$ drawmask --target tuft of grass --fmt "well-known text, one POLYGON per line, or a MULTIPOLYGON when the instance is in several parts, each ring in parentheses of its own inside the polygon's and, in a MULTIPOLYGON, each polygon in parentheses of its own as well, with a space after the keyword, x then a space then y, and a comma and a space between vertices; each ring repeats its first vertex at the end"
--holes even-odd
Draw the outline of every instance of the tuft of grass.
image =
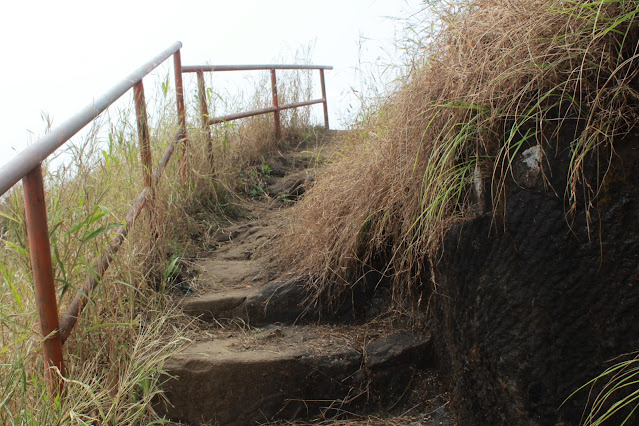
POLYGON ((612 421, 622 426, 628 423, 639 406, 639 355, 634 354, 633 358, 620 361, 607 369, 571 394, 566 401, 582 390, 590 388, 588 408, 584 413, 581 422, 584 426, 597 426, 612 421), (600 391, 595 391, 597 386, 600 391))

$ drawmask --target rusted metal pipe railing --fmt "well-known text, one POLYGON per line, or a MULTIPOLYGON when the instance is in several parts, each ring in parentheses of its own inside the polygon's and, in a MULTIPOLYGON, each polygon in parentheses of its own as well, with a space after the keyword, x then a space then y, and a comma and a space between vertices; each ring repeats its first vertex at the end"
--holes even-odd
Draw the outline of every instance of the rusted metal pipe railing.
POLYGON ((222 122, 232 121, 237 119, 246 118, 253 116, 266 114, 274 112, 278 109, 274 107, 267 107, 265 108, 259 109, 243 112, 230 114, 223 116, 213 117, 208 120, 208 124, 211 125, 218 124, 222 122))
POLYGON ((280 110, 278 98, 277 85, 276 72, 275 68, 270 70, 271 78, 271 87, 273 103, 273 108, 275 109, 274 114, 274 126, 277 140, 281 138, 280 117, 280 110))
POLYGON ((209 157, 209 163, 212 163, 213 159, 213 152, 212 141, 210 131, 210 127, 208 123, 209 117, 207 102, 207 98, 203 71, 197 71, 198 92, 201 121, 201 128, 204 133, 205 139, 207 146, 207 150, 209 157))
POLYGON ((152 157, 150 145, 150 140, 144 92, 143 82, 141 80, 133 86, 137 121, 138 135, 139 140, 141 161, 143 166, 144 186, 151 187, 152 175, 152 157))
MULTIPOLYGON (((22 151, 0 170, 0 195, 4 194, 22 178, 25 202, 25 215, 36 298, 44 349, 45 378, 49 391, 60 395, 64 382, 60 379, 65 373, 62 345, 67 339, 91 292, 97 285, 126 236, 135 219, 153 194, 153 188, 159 178, 163 165, 152 175, 150 140, 142 79, 173 54, 176 72, 177 111, 179 122, 178 139, 186 141, 185 112, 181 79, 180 42, 176 42, 126 77, 113 88, 34 144, 22 151), (44 187, 41 164, 47 157, 98 116, 132 87, 134 92, 143 175, 144 187, 125 219, 125 224, 120 227, 95 266, 93 275, 88 278, 70 305, 65 316, 59 322, 58 315, 48 228, 44 187)), ((166 162, 175 148, 172 143, 168 155, 166 162)))
POLYGON ((28 173, 106 109, 145 76, 158 66, 165 60, 181 48, 181 43, 177 42, 173 45, 130 74, 100 98, 96 99, 71 118, 32 145, 24 149, 10 162, 0 169, 0 196, 5 193, 28 173))
POLYGON ((183 139, 181 140, 182 148, 182 158, 180 166, 181 177, 184 182, 186 180, 187 168, 187 146, 188 142, 186 134, 186 113, 184 101, 184 94, 182 74, 181 55, 179 49, 174 55, 174 74, 176 89, 176 97, 178 120, 180 128, 183 129, 183 139))
POLYGON ((22 179, 25 196, 25 214, 35 290, 44 348, 45 377, 49 391, 60 395, 62 391, 65 369, 62 346, 68 338, 92 292, 96 288, 124 241, 139 214, 154 196, 154 191, 164 170, 177 146, 181 146, 180 176, 185 181, 187 173, 187 153, 188 145, 182 72, 197 72, 200 98, 200 110, 203 128, 224 121, 274 112, 276 132, 279 138, 279 111, 320 103, 324 104, 325 126, 328 127, 324 70, 333 68, 328 66, 298 65, 201 66, 182 67, 180 50, 182 46, 181 42, 176 42, 129 75, 105 94, 96 100, 34 144, 25 149, 0 170, 0 197, 22 179), (58 316, 47 219, 45 194, 41 163, 131 88, 134 95, 144 187, 127 213, 124 223, 119 227, 104 251, 97 259, 91 276, 87 278, 75 296, 61 320, 58 316), (264 70, 271 70, 273 107, 214 118, 208 116, 203 72, 214 71, 264 70), (172 55, 173 59, 178 127, 174 139, 165 150, 157 167, 153 170, 150 137, 143 82, 143 78, 172 55), (322 88, 322 99, 279 105, 277 94, 277 82, 275 73, 276 69, 319 69, 322 88))
POLYGON ((327 70, 332 70, 333 66, 321 65, 287 64, 261 64, 259 65, 205 65, 183 66, 181 71, 184 73, 191 73, 200 71, 207 72, 234 71, 244 71, 265 70, 269 70, 273 69, 278 70, 318 70, 322 69, 327 70))
POLYGON ((151 197, 151 191, 158 183, 161 175, 175 149, 175 145, 183 139, 183 134, 184 130, 180 128, 177 132, 172 143, 167 147, 152 177, 150 184, 142 190, 129 210, 126 216, 124 225, 118 227, 115 235, 110 242, 106 250, 93 268, 94 273, 84 283, 69 306, 64 316, 60 322, 60 336, 62 343, 66 342, 82 311, 86 305, 92 292, 97 286, 125 239, 134 222, 148 202, 151 197))
POLYGON ((29 245, 29 250, 33 273, 35 295, 43 340, 43 347, 45 374, 45 378, 49 392, 56 394, 61 392, 63 383, 59 376, 65 372, 62 351, 62 343, 60 338, 56 296, 55 290, 47 221, 46 204, 41 166, 39 164, 23 177, 23 184, 25 196, 25 215, 29 245), (53 369, 58 369, 59 373, 53 369))
MULTIPOLYGON (((276 137, 281 139, 281 132, 280 111, 287 109, 302 107, 322 103, 323 108, 325 128, 329 129, 326 89, 324 71, 333 69, 333 66, 313 65, 284 65, 267 64, 263 65, 212 65, 182 66, 182 73, 196 73, 198 80, 198 88, 200 95, 200 112, 202 123, 206 123, 208 126, 224 122, 270 113, 274 113, 274 125, 276 137), (206 97, 202 95, 206 90, 204 86, 203 72, 238 71, 252 71, 254 70, 266 70, 270 71, 273 106, 254 110, 214 117, 209 117, 208 110, 206 103, 206 97), (319 70, 322 95, 321 99, 291 103, 283 105, 279 104, 277 85, 276 70, 319 70)), ((207 127, 204 131, 209 132, 207 127)))
POLYGON ((327 99, 325 80, 324 69, 319 69, 320 74, 321 90, 323 100, 324 100, 323 104, 323 108, 325 123, 325 129, 329 130, 329 122, 327 104, 326 98, 327 99))

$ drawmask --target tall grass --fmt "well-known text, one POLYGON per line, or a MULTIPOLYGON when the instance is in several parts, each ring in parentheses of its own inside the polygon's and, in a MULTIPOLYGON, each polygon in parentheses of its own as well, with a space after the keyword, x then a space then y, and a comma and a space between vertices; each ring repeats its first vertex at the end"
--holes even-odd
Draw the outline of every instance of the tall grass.
POLYGON ((587 215, 599 190, 595 179, 588 181, 585 166, 595 164, 600 177, 606 173, 613 141, 634 127, 639 117, 637 84, 638 62, 637 2, 624 0, 570 1, 548 0, 462 0, 451 2, 425 2, 424 11, 408 22, 408 67, 398 89, 360 117, 353 135, 344 144, 343 158, 327 170, 296 210, 281 263, 299 265, 297 272, 308 276, 313 295, 330 299, 348 290, 363 270, 375 267, 391 279, 394 298, 398 305, 426 303, 434 288, 427 272, 446 230, 454 223, 474 215, 472 187, 476 175, 491 182, 494 211, 499 212, 515 156, 525 147, 538 143, 548 153, 568 150, 571 160, 565 172, 567 187, 554 190, 565 194, 567 210, 575 212, 583 205, 587 215), (556 136, 563 128, 574 131, 574 141, 568 146, 557 146, 556 136))
MULTIPOLYGON (((0 210, 3 248, 0 257, 0 424, 150 424, 166 422, 153 411, 151 400, 161 397, 160 376, 164 360, 188 342, 192 322, 173 307, 170 295, 177 292, 172 285, 178 280, 188 278, 182 271, 185 261, 201 254, 197 239, 216 228, 225 215, 233 214, 232 202, 239 199, 235 180, 242 170, 282 144, 273 137, 272 116, 236 122, 214 129, 212 162, 198 118, 190 114, 188 129, 188 180, 181 182, 179 170, 179 146, 155 190, 155 198, 149 209, 140 215, 82 314, 64 347, 65 362, 68 367, 63 398, 52 399, 45 387, 38 321, 33 291, 24 216, 23 197, 19 186, 4 197, 0 210)), ((107 115, 95 122, 85 139, 71 143, 45 165, 45 183, 52 256, 60 313, 64 311, 86 278, 96 274, 93 265, 97 256, 108 244, 142 186, 142 171, 132 105, 117 111, 109 109, 107 115)), ((177 129, 173 93, 167 76, 150 100, 152 121, 151 141, 155 165, 177 129)), ((304 118, 283 122, 300 128, 309 124, 304 118)), ((259 89, 253 100, 258 103, 263 100, 265 90, 259 89)), ((306 84, 302 75, 293 84, 306 84)), ((281 87, 287 87, 288 81, 281 79, 281 87)))

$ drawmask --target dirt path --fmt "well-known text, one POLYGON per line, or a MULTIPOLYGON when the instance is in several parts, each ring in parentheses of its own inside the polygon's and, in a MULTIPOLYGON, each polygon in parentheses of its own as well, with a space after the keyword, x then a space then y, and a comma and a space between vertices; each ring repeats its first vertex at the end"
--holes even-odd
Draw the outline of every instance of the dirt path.
POLYGON ((363 322, 344 321, 324 316, 322 323, 318 321, 319 313, 309 312, 301 303, 304 296, 304 283, 291 278, 280 277, 271 260, 271 250, 278 250, 276 237, 287 224, 286 211, 314 181, 316 167, 321 164, 320 152, 329 150, 333 134, 329 133, 318 140, 305 143, 275 157, 246 183, 256 197, 245 204, 246 213, 243 219, 219 229, 213 237, 215 247, 208 256, 198 261, 199 281, 194 294, 182 298, 181 304, 183 311, 204 321, 199 338, 188 348, 167 361, 165 368, 172 379, 164 386, 169 403, 158 408, 170 418, 194 424, 305 424, 303 419, 313 419, 322 424, 390 424, 455 425, 446 408, 448 403, 434 368, 432 341, 429 334, 398 327, 388 320, 375 319, 363 322))

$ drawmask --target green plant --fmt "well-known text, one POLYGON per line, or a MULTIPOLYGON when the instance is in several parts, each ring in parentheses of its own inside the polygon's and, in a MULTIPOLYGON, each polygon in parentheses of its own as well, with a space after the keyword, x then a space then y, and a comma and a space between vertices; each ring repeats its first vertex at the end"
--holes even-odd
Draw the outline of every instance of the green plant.
POLYGON ((581 420, 583 425, 594 426, 602 425, 611 420, 620 425, 625 425, 632 419, 639 405, 639 356, 635 355, 632 359, 621 361, 610 367, 572 393, 564 402, 571 398, 577 393, 590 387, 588 410, 584 413, 585 417, 581 420), (596 392, 593 399, 593 392, 597 387, 601 389, 596 392), (604 382, 603 387, 600 382, 604 382))

